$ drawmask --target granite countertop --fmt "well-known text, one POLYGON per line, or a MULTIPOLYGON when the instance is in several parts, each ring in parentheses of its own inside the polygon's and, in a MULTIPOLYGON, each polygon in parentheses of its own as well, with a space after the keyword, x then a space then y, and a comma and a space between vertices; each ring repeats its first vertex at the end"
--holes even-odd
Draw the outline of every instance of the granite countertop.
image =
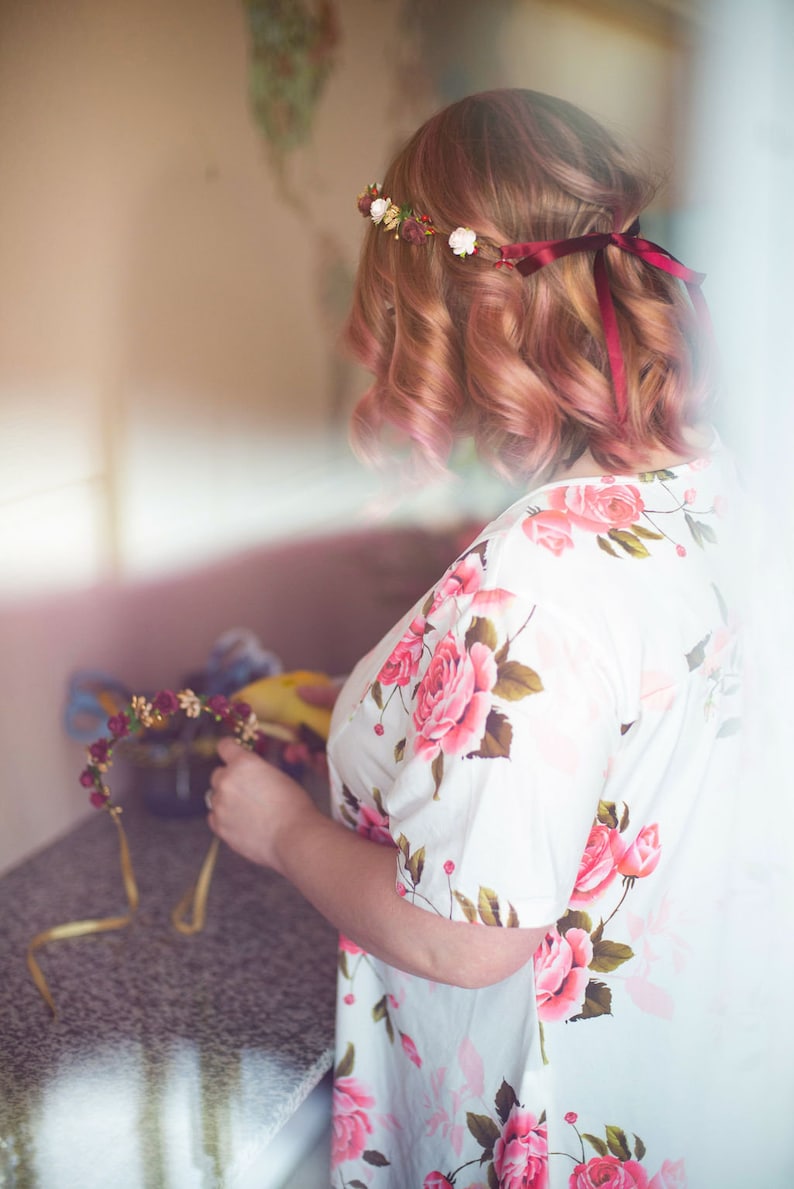
POLYGON ((205 929, 194 936, 182 936, 172 929, 169 912, 194 880, 211 838, 203 817, 171 819, 152 816, 132 798, 122 815, 142 901, 132 925, 114 933, 48 943, 37 955, 59 1011, 53 1021, 24 964, 27 944, 37 932, 67 921, 125 912, 116 830, 107 814, 101 813, 0 881, 0 1184, 8 1189, 207 1189, 248 1185, 271 1140, 332 1064, 336 955, 336 933, 286 882, 221 848, 210 892, 205 929))

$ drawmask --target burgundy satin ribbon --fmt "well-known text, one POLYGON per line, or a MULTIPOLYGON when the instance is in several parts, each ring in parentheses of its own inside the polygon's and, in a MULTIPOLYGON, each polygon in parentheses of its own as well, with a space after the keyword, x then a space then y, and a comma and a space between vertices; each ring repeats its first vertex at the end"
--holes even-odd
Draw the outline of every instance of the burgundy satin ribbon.
POLYGON ((548 264, 565 256, 581 252, 594 252, 594 275, 620 424, 625 425, 628 414, 626 374, 615 308, 611 293, 604 255, 606 248, 613 246, 629 253, 681 280, 686 285, 703 333, 710 334, 710 316, 700 286, 706 275, 689 269, 663 248, 641 237, 627 233, 593 233, 562 240, 539 241, 502 246, 496 266, 516 267, 522 275, 529 276, 548 264))

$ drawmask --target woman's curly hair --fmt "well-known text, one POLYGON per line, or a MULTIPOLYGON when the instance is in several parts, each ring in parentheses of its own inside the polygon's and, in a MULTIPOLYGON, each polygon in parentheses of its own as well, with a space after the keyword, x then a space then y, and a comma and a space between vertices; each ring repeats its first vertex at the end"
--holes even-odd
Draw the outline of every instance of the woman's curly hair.
POLYGON ((354 355, 375 376, 354 411, 351 431, 354 444, 366 455, 377 455, 383 430, 391 426, 410 439, 423 458, 442 468, 457 437, 471 434, 481 455, 514 479, 549 476, 559 464, 589 450, 604 470, 634 470, 656 449, 685 452, 684 429, 701 420, 710 396, 710 373, 688 298, 677 281, 629 254, 614 249, 605 252, 626 369, 628 420, 620 426, 594 281, 592 253, 567 256, 526 279, 515 269, 493 267, 502 244, 569 237, 628 228, 652 199, 657 185, 599 123, 570 103, 530 90, 504 89, 466 97, 426 121, 388 168, 380 193, 429 216, 439 233, 414 246, 373 224, 365 237, 345 339, 354 355), (457 226, 475 228, 480 249, 476 256, 456 257, 446 239, 457 226))

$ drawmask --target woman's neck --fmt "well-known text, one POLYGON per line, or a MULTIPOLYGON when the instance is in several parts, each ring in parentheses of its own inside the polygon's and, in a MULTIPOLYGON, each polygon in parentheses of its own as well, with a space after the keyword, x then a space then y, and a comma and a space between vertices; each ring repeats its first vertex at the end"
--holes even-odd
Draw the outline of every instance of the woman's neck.
MULTIPOLYGON (((650 452, 637 469, 649 472, 674 467, 690 461, 709 449, 713 443, 713 431, 708 427, 698 427, 685 430, 684 436, 688 448, 685 452, 676 453, 663 449, 650 452)), ((596 478, 604 473, 604 469, 587 450, 569 466, 562 466, 555 471, 551 478, 553 482, 578 478, 596 478)))

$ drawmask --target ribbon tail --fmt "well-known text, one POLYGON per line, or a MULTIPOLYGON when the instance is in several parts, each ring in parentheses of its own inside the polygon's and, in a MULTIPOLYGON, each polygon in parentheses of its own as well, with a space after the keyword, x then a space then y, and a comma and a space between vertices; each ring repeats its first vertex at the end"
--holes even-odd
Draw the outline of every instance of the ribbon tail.
POLYGON ((205 923, 207 899, 219 848, 219 840, 216 836, 212 841, 201 867, 197 880, 186 892, 172 911, 171 920, 173 927, 183 935, 192 935, 202 930, 205 923), (193 918, 189 921, 185 919, 189 910, 193 918))
POLYGON ((40 932, 29 943, 26 956, 28 970, 37 989, 52 1013, 53 1017, 57 1017, 57 1009, 45 977, 35 956, 36 951, 48 942, 82 937, 122 929, 131 923, 139 903, 139 895, 126 836, 120 818, 120 808, 109 810, 118 831, 122 879, 130 912, 124 915, 97 919, 91 919, 68 922, 40 932))
POLYGON ((626 374, 616 314, 610 288, 603 250, 598 250, 594 260, 594 274, 597 297, 601 315, 614 390, 619 425, 625 425, 628 415, 626 374))

